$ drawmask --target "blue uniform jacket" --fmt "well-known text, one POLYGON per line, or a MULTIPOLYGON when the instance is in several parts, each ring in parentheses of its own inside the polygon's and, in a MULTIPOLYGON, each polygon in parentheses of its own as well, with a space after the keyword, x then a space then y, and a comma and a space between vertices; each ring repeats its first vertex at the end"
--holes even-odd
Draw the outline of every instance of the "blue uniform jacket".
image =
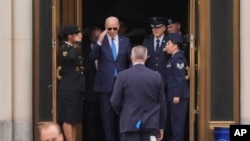
POLYGON ((179 51, 172 55, 172 56, 168 61, 166 66, 167 70, 167 98, 169 101, 173 100, 173 97, 180 97, 181 99, 185 98, 189 98, 189 90, 187 82, 185 78, 187 62, 182 52, 180 51, 179 51))
POLYGON ((161 47, 160 52, 155 52, 154 47, 154 37, 151 37, 145 40, 144 39, 143 46, 144 46, 148 49, 148 53, 149 57, 146 62, 146 66, 151 69, 157 71, 161 74, 164 85, 166 81, 166 65, 167 61, 170 56, 164 51, 162 50, 165 48, 167 41, 167 37, 165 34, 161 44, 160 49, 161 47))

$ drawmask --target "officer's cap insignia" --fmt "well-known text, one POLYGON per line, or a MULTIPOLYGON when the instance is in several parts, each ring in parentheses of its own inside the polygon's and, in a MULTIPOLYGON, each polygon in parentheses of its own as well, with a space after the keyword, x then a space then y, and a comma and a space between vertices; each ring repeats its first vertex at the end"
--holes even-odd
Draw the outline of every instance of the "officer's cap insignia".
POLYGON ((184 63, 179 64, 178 62, 177 64, 177 68, 182 69, 184 68, 184 63))
POLYGON ((66 51, 64 51, 63 54, 63 56, 67 56, 68 52, 66 51))
POLYGON ((172 19, 168 19, 168 24, 172 24, 173 23, 172 19))

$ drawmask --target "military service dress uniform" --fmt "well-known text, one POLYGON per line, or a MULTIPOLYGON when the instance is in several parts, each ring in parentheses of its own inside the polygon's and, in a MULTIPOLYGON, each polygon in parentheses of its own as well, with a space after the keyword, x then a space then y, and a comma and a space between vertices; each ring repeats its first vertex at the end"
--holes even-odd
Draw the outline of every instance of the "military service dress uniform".
MULTIPOLYGON (((144 40, 142 44, 144 46, 148 49, 148 58, 146 62, 146 66, 151 69, 160 73, 161 74, 164 85, 165 85, 166 81, 166 65, 168 58, 169 60, 170 55, 165 53, 164 49, 166 45, 167 41, 167 36, 168 35, 164 34, 158 39, 152 35, 152 36, 144 40), (160 44, 158 45, 157 46, 157 41, 160 44)), ((164 18, 160 17, 151 17, 149 19, 151 23, 151 28, 158 28, 162 26, 165 26, 166 22, 164 18)))
MULTIPOLYGON (((168 108, 167 118, 168 122, 167 123, 167 137, 169 141, 184 141, 185 139, 185 135, 186 129, 185 127, 188 110, 189 100, 189 90, 187 82, 185 78, 187 62, 185 57, 182 51, 178 50, 178 51, 174 53, 168 61, 166 66, 167 74, 167 110, 168 108), (179 97, 180 100, 178 104, 173 102, 174 97, 179 97)), ((178 41, 183 43, 182 36, 178 34, 174 34, 167 37, 171 40, 178 41)))

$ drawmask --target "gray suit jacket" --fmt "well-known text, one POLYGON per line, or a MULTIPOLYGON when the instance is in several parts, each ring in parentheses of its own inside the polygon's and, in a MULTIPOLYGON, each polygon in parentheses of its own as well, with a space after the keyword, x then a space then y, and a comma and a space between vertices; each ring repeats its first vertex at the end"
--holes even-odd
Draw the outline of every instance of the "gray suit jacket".
POLYGON ((162 79, 160 74, 148 68, 141 64, 137 64, 130 68, 119 73, 116 80, 114 87, 113 93, 110 101, 113 108, 120 116, 120 133, 131 131, 136 131, 140 129, 163 129, 166 119, 166 102, 163 85, 162 79), (139 125, 139 120, 141 122, 139 125))

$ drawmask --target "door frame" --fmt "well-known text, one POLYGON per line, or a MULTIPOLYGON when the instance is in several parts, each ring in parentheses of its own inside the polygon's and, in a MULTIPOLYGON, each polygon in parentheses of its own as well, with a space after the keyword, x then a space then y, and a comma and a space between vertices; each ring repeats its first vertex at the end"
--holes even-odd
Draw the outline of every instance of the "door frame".
MULTIPOLYGON (((58 0, 53 0, 55 4, 53 4, 52 18, 53 34, 53 39, 52 39, 55 43, 55 47, 53 47, 53 77, 53 86, 57 86, 57 81, 56 77, 58 72, 57 67, 58 67, 57 62, 57 52, 59 47, 59 43, 57 39, 57 37, 55 33, 58 33, 59 29, 60 26, 64 26, 72 23, 76 24, 80 27, 82 27, 82 15, 78 13, 82 13, 82 0, 74 0, 72 3, 70 0, 66 0, 60 3, 60 1, 58 0), (62 7, 63 11, 59 8, 62 7)), ((189 125, 191 128, 189 132, 189 141, 194 140, 195 136, 195 123, 197 119, 195 119, 195 113, 196 115, 198 109, 195 105, 195 99, 194 97, 196 96, 195 87, 196 82, 195 77, 195 72, 197 68, 197 63, 195 62, 196 48, 195 42, 196 34, 196 4, 197 0, 189 0, 189 21, 188 19, 190 38, 191 43, 190 46, 190 69, 188 70, 190 78, 189 79, 191 85, 190 93, 191 95, 189 112, 190 116, 189 121, 189 125)), ((56 87, 54 87, 53 92, 53 120, 56 120, 56 87)))
POLYGON ((198 141, 209 141, 214 140, 214 127, 228 127, 232 124, 239 124, 240 120, 240 86, 239 84, 240 74, 239 70, 240 66, 240 59, 239 55, 240 47, 239 39, 240 39, 239 29, 240 25, 239 21, 240 13, 240 1, 236 0, 233 0, 233 31, 233 104, 233 121, 211 121, 211 107, 210 109, 211 103, 211 87, 210 82, 211 84, 210 60, 210 56, 212 55, 211 51, 211 41, 210 24, 211 26, 210 19, 211 15, 210 14, 210 0, 198 0, 197 3, 198 9, 197 14, 198 22, 196 26, 198 31, 198 35, 196 39, 198 50, 198 91, 197 90, 198 98, 198 105, 197 110, 198 118, 197 123, 198 121, 198 141))
MULTIPOLYGON (((59 76, 60 68, 61 66, 58 65, 58 51, 61 45, 61 44, 57 36, 61 28, 68 25, 75 24, 79 27, 82 27, 82 18, 80 13, 82 13, 82 0, 62 0, 64 1, 58 0, 52 0, 52 86, 53 84, 52 93, 52 116, 53 122, 57 122, 57 87, 58 81, 57 77, 59 76)), ((77 140, 82 140, 82 124, 77 124, 77 140)))
POLYGON ((195 43, 196 33, 196 5, 195 0, 189 0, 189 12, 188 16, 189 34, 189 57, 190 55, 189 62, 189 67, 187 70, 188 75, 189 79, 189 89, 190 93, 189 108, 189 141, 194 141, 195 139, 195 126, 197 121, 196 116, 197 109, 196 104, 196 97, 197 99, 196 90, 196 73, 195 75, 196 69, 196 64, 197 66, 196 58, 196 54, 197 48, 195 43))
MULTIPOLYGON (((234 94, 233 109, 234 116, 233 121, 210 121, 210 69, 210 54, 211 56, 210 47, 210 0, 190 0, 189 18, 189 32, 194 35, 192 39, 195 41, 191 45, 191 57, 196 50, 198 57, 198 61, 191 64, 190 68, 190 81, 197 84, 197 92, 196 89, 191 89, 190 92, 192 94, 196 94, 198 101, 197 107, 192 105, 194 105, 194 100, 190 100, 191 104, 194 108, 190 108, 190 125, 195 123, 196 121, 198 133, 195 133, 194 129, 190 129, 190 139, 194 139, 196 135, 198 141, 209 141, 211 138, 211 132, 215 126, 227 126, 231 124, 238 124, 240 120, 240 89, 239 82, 240 75, 239 69, 240 63, 239 54, 240 46, 239 39, 240 35, 239 31, 240 24, 239 20, 240 14, 240 1, 236 0, 233 0, 233 34, 234 32, 233 39, 234 37, 233 46, 234 46, 233 55, 234 56, 233 63, 234 68, 233 73, 234 84, 233 85, 234 94), (193 79, 197 70, 197 76, 198 76, 196 80, 193 79), (196 120, 194 115, 198 115, 196 120), (197 12, 193 7, 197 8, 197 12)), ((57 50, 59 46, 59 42, 57 39, 57 34, 61 26, 68 24, 72 22, 76 24, 80 27, 82 27, 82 18, 80 12, 75 12, 72 14, 76 14, 77 19, 74 19, 70 16, 64 17, 60 17, 60 13, 63 10, 59 8, 62 1, 58 0, 52 0, 52 31, 53 29, 52 38, 52 45, 53 63, 52 70, 53 104, 53 121, 56 121, 56 88, 57 82, 56 77, 57 73, 57 60, 56 56, 57 50), (62 23, 61 18, 68 22, 62 23)), ((33 92, 34 90, 34 140, 38 140, 39 132, 37 127, 40 123, 39 122, 39 88, 37 80, 39 80, 39 71, 38 64, 34 64, 34 80, 35 82, 33 92)), ((33 1, 34 13, 34 24, 33 28, 35 32, 33 37, 34 39, 34 54, 37 54, 34 57, 34 62, 39 62, 39 44, 40 22, 39 15, 41 14, 39 11, 40 6, 39 5, 40 0, 33 1)), ((76 7, 75 11, 82 11, 82 0, 74 0, 74 5, 68 5, 73 9, 76 7)), ((67 7, 64 11, 71 8, 67 7)))
POLYGON ((57 36, 61 27, 72 24, 75 24, 82 28, 82 18, 80 13, 82 13, 82 0, 66 0, 62 1, 58 0, 52 0, 52 59, 53 57, 52 64, 52 82, 53 88, 52 97, 52 101, 53 109, 52 107, 53 119, 54 123, 56 120, 57 114, 56 110, 57 104, 57 87, 58 81, 57 76, 59 76, 59 72, 60 70, 58 64, 58 50, 60 46, 60 41, 58 40, 57 36))

